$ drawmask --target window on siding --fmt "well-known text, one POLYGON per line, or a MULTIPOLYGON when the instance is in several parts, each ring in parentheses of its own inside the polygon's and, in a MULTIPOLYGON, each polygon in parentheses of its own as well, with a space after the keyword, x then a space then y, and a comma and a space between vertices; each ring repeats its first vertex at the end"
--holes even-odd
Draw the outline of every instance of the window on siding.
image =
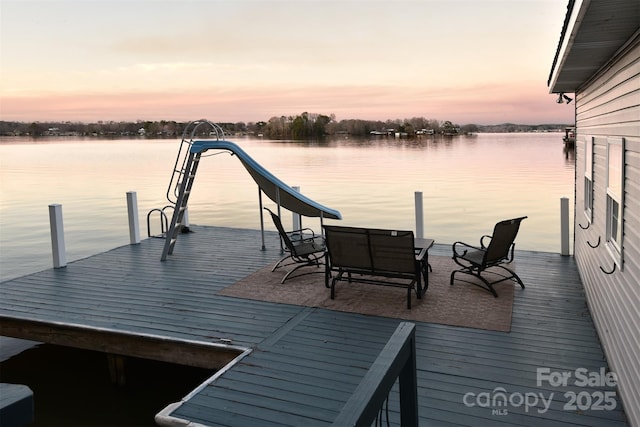
POLYGON ((584 188, 584 211, 588 221, 590 224, 592 222, 593 214, 593 153, 594 137, 587 137, 585 141, 585 165, 584 188))
POLYGON ((607 245, 617 264, 622 268, 622 241, 623 237, 624 177, 624 138, 607 138, 607 176, 606 235, 607 245))

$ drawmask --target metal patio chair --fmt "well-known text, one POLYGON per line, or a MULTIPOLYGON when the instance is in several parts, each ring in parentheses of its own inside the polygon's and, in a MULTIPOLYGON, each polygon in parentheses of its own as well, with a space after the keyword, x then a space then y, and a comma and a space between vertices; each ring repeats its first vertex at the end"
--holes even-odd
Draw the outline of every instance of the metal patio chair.
MULTIPOLYGON (((272 272, 279 268, 296 265, 284 275, 280 283, 284 283, 295 271, 306 266, 314 266, 319 267, 325 255, 325 241, 323 237, 314 233, 312 229, 306 228, 286 232, 283 226, 279 216, 266 207, 264 209, 269 212, 278 231, 281 239, 284 244, 283 250, 288 253, 273 266, 272 272), (287 259, 291 261, 286 263, 287 259)), ((315 273, 313 272, 308 272, 297 275, 296 277, 307 274, 315 273)), ((325 272, 321 270, 317 272, 325 272)))
POLYGON ((460 273, 470 275, 479 279, 483 284, 462 279, 457 280, 473 284, 487 290, 497 297, 498 295, 492 285, 508 280, 516 282, 524 289, 524 284, 515 272, 504 265, 513 262, 514 255, 515 239, 519 229, 521 221, 527 216, 500 221, 496 224, 492 236, 486 235, 481 237, 479 247, 466 244, 462 242, 454 242, 453 247, 453 260, 463 268, 451 272, 450 285, 453 285, 455 273, 460 273), (490 280, 482 274, 491 269, 490 273, 500 276, 498 280, 490 280))

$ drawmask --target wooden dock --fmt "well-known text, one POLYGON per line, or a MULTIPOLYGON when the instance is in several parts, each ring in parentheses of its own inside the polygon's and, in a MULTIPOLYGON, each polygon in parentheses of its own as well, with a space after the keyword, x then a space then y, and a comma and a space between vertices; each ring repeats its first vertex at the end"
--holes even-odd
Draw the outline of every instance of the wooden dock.
MULTIPOLYGON (((164 425, 179 425, 180 419, 204 425, 247 426, 303 426, 331 425, 401 320, 221 296, 217 292, 280 258, 277 233, 267 233, 266 251, 262 251, 259 230, 191 226, 194 232, 181 236, 174 253, 164 262, 159 262, 164 240, 149 239, 70 263, 65 268, 51 269, 0 283, 0 335, 210 368, 216 370, 235 360, 179 402, 158 414, 157 421, 164 425)), ((521 425, 552 426, 627 426, 621 404, 613 388, 576 386, 573 379, 565 386, 553 386, 547 381, 537 385, 537 368, 573 373, 581 367, 590 373, 608 369, 586 302, 574 258, 549 253, 517 251, 518 273, 528 287, 515 293, 511 333, 424 323, 416 324, 420 425, 439 426, 467 425, 472 426, 521 425), (593 407, 599 395, 607 392, 616 399, 603 410, 593 407), (508 398, 504 406, 483 403, 483 399, 502 393, 508 398), (547 408, 541 398, 532 406, 534 396, 552 400, 547 408), (581 396, 575 408, 571 407, 570 396, 581 396)), ((390 399, 391 424, 398 425, 397 399, 390 399)), ((450 247, 436 244, 431 254, 450 255, 450 247)))

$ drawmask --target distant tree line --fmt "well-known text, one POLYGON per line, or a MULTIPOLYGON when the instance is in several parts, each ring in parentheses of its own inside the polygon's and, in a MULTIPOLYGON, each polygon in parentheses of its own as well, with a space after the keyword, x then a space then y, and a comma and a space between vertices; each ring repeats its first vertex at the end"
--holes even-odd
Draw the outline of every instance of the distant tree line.
MULTIPOLYGON (((565 125, 552 124, 530 125, 513 124, 487 125, 466 124, 461 126, 450 121, 442 121, 420 117, 380 121, 353 119, 336 120, 335 115, 315 114, 305 112, 295 116, 275 116, 266 121, 226 123, 217 123, 228 133, 234 135, 242 134, 259 135, 272 139, 301 139, 320 138, 332 135, 346 134, 354 136, 367 136, 372 133, 399 132, 411 137, 424 130, 433 131, 434 134, 450 134, 477 132, 515 132, 548 131, 563 129, 565 125)), ((161 137, 173 138, 180 137, 188 122, 180 122, 167 120, 126 122, 122 121, 99 121, 94 123, 72 122, 28 122, 0 121, 0 136, 84 136, 117 137, 135 136, 156 138, 161 137)))

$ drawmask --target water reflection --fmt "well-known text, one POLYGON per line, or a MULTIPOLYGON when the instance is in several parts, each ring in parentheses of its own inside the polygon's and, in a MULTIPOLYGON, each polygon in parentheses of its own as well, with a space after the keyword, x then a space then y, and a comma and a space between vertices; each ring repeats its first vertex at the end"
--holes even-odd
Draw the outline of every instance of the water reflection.
MULTIPOLYGON (((466 142, 470 142, 477 138, 477 134, 471 135, 463 135, 455 137, 439 135, 428 135, 410 138, 399 138, 392 136, 378 136, 356 137, 346 135, 344 136, 337 136, 311 140, 277 140, 259 139, 265 143, 279 145, 301 146, 308 147, 323 147, 327 148, 336 147, 350 147, 373 148, 379 147, 410 148, 420 149, 444 147, 451 147, 452 145, 461 141, 466 142)), ((242 141, 254 141, 254 139, 249 137, 242 137, 238 138, 231 137, 227 138, 237 142, 242 141)))
POLYGON ((563 147, 563 152, 567 161, 567 163, 574 167, 575 163, 575 144, 564 144, 563 147))

